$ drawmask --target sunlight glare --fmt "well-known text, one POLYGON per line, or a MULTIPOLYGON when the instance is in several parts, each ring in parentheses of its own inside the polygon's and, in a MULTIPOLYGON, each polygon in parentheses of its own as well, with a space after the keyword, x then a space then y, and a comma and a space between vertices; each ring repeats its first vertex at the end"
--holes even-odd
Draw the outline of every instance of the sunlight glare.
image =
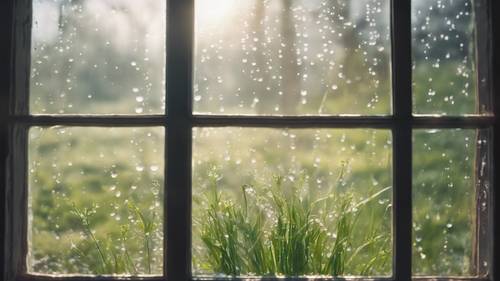
POLYGON ((198 21, 207 24, 217 24, 224 20, 228 20, 228 16, 230 16, 231 12, 235 5, 236 1, 234 0, 198 0, 195 2, 196 6, 196 17, 198 21))

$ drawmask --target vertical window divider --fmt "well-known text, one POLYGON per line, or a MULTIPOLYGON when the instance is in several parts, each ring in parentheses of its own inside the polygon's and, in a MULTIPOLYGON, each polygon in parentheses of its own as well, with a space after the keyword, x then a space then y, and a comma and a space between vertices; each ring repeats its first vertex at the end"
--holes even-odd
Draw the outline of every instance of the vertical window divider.
POLYGON ((28 251, 28 187, 27 172, 28 154, 27 147, 29 123, 24 124, 13 121, 12 117, 29 116, 30 57, 31 49, 32 5, 32 0, 13 1, 11 10, 13 23, 11 39, 15 47, 11 50, 11 71, 9 92, 10 96, 7 121, 8 139, 8 152, 5 171, 6 177, 4 193, 6 198, 5 205, 6 214, 4 224, 6 229, 4 242, 6 247, 5 266, 2 278, 6 280, 13 280, 26 272, 26 258, 28 251))
MULTIPOLYGON (((2 203, 6 203, 6 185, 7 179, 6 170, 8 156, 9 152, 8 148, 9 142, 9 109, 11 95, 10 92, 12 77, 13 76, 11 72, 12 66, 12 32, 13 15, 12 10, 14 5, 13 0, 4 1, 0 7, 0 29, 2 34, 6 34, 6 38, 3 39, 5 43, 1 46, 0 57, 0 70, 2 74, 0 77, 0 182, 4 184, 0 189, 0 199, 2 203)), ((2 242, 0 246, 0 260, 3 261, 7 258, 6 254, 5 243, 6 224, 4 223, 0 226, 0 238, 2 242)), ((0 262, 0 278, 5 279, 5 262, 0 262)), ((0 216, 4 222, 6 221, 6 212, 5 208, 0 208, 0 216)))
POLYGON ((412 124, 412 72, 411 67, 412 63, 411 44, 411 0, 391 0, 391 7, 392 77, 392 90, 394 122, 393 127, 393 179, 394 183, 393 204, 393 230, 394 236, 393 275, 395 281, 411 281, 412 233, 412 124))
POLYGON ((496 280, 500 274, 500 229, 498 221, 500 220, 500 209, 499 205, 500 195, 500 190, 498 186, 498 181, 500 173, 500 125, 498 121, 500 113, 500 79, 497 78, 500 73, 500 17, 492 15, 498 15, 500 12, 500 1, 489 0, 488 9, 491 9, 491 14, 490 24, 492 25, 490 38, 488 39, 492 41, 492 57, 491 61, 493 66, 492 69, 493 71, 491 76, 493 88, 492 87, 493 111, 495 118, 493 129, 493 141, 494 145, 492 159, 493 157, 493 180, 492 199, 488 202, 492 202, 493 212, 493 217, 492 221, 493 225, 492 254, 492 263, 490 266, 491 270, 489 276, 489 280, 496 280))
MULTIPOLYGON (((493 152, 491 146, 483 144, 481 140, 493 139, 492 131, 488 127, 488 130, 477 130, 476 137, 476 146, 475 181, 475 208, 473 240, 472 265, 473 271, 479 276, 486 276, 488 273, 488 265, 483 264, 484 260, 490 263, 492 254, 490 246, 492 242, 492 222, 490 219, 492 216, 490 209, 483 210, 480 202, 489 202, 487 206, 492 206, 490 186, 492 178, 491 171, 482 168, 485 162, 489 167, 494 167, 491 156, 493 152)), ((475 59, 476 61, 476 77, 477 81, 476 90, 476 97, 477 101, 476 110, 478 114, 485 114, 491 113, 493 108, 492 85, 492 62, 491 52, 492 42, 488 38, 492 34, 491 23, 491 11, 488 7, 488 0, 479 0, 473 2, 474 19, 474 41, 476 45, 475 59)))
POLYGON ((167 19, 166 66, 167 111, 168 119, 166 139, 166 202, 166 263, 165 267, 167 279, 178 281, 185 281, 191 278, 191 170, 192 117, 191 106, 192 80, 192 64, 194 32, 194 0, 167 0, 167 19))

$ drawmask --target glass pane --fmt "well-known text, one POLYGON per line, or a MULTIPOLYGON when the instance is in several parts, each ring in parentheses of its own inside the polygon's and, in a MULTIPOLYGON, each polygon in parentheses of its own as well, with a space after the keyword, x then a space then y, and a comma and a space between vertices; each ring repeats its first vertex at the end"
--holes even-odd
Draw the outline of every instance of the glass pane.
POLYGON ((161 0, 76 0, 33 0, 33 17, 31 65, 30 109, 32 114, 151 114, 164 112, 165 42, 165 1, 161 0))
POLYGON ((207 275, 262 276, 301 276, 314 275, 337 276, 359 275, 366 276, 390 276, 392 272, 392 186, 392 147, 390 130, 303 129, 204 128, 194 130, 193 142, 193 274, 199 276, 207 275))
POLYGON ((478 99, 477 84, 474 2, 473 0, 413 0, 412 5, 413 81, 413 109, 416 114, 460 115, 480 113, 477 106, 481 103, 478 99))
POLYGON ((247 0, 243 1, 221 0, 196 0, 196 14, 194 88, 194 112, 202 114, 299 115, 386 114, 391 113, 389 0, 340 0, 336 1, 322 0, 247 0))
POLYGON ((163 236, 164 128, 142 128, 34 127, 29 131, 29 189, 28 272, 50 274, 151 275, 162 274, 163 260, 163 236))
POLYGON ((486 273, 489 259, 489 216, 490 184, 489 139, 487 130, 444 129, 446 130, 418 130, 414 132, 413 189, 413 273, 419 275, 454 276, 471 276, 482 275, 486 273))

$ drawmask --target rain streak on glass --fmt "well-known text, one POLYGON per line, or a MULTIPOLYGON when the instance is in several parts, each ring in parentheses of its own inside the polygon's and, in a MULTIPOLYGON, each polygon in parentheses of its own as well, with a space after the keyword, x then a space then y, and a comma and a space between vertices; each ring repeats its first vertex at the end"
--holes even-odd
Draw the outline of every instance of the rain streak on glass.
POLYGON ((27 268, 30 273, 48 274, 109 275, 115 274, 126 275, 161 275, 163 266, 163 238, 164 128, 107 128, 85 127, 34 127, 29 130, 29 194, 28 249, 27 268))
POLYGON ((129 0, 33 0, 33 16, 31 62, 30 111, 34 114, 150 114, 163 113, 165 109, 164 75, 165 71, 165 1, 155 0, 143 0, 139 1, 129 0))
POLYGON ((489 251, 491 247, 488 243, 489 238, 488 226, 490 191, 489 139, 487 130, 457 129, 447 129, 443 130, 418 130, 414 132, 413 169, 413 274, 418 275, 445 276, 483 276, 488 270, 489 251))
POLYGON ((199 128, 193 130, 193 237, 192 241, 193 265, 193 275, 198 276, 210 275, 255 276, 301 276, 308 275, 341 276, 355 275, 370 276, 390 276, 392 272, 392 144, 390 130, 356 129, 351 130, 329 129, 199 128))
POLYGON ((247 0, 243 1, 221 0, 196 0, 196 17, 193 104, 194 112, 201 114, 294 115, 387 114, 391 113, 389 0, 341 0, 337 1, 315 0, 247 0))
POLYGON ((478 112, 477 85, 475 30, 474 0, 413 0, 412 5, 412 37, 413 59, 413 111, 418 114, 458 115, 481 113, 485 112, 478 112))

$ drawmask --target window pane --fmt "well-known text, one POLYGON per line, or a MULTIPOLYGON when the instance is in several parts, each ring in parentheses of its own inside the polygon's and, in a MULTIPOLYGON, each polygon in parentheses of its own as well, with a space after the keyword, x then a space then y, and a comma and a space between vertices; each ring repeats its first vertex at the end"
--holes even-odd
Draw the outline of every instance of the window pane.
POLYGON ((483 103, 478 96, 477 85, 477 75, 475 18, 474 1, 470 0, 413 0, 412 5, 413 78, 414 104, 413 109, 415 113, 424 114, 456 115, 484 113, 482 109, 478 111, 479 105, 483 103))
POLYGON ((163 230, 164 128, 139 128, 33 127, 29 133, 29 238, 28 271, 33 273, 52 274, 114 274, 137 275, 162 274, 163 256, 163 230))
POLYGON ((392 151, 391 134, 388 130, 302 129, 206 128, 194 129, 193 158, 193 275, 284 275, 288 276, 321 275, 345 276, 350 275, 375 276, 389 276, 392 272, 392 239, 391 234, 392 216, 392 151))
POLYGON ((413 187, 413 273, 419 275, 458 276, 469 276, 484 275, 488 270, 490 229, 489 222, 490 178, 489 139, 487 130, 445 129, 447 130, 418 130, 414 132, 413 187))
POLYGON ((33 0, 33 15, 30 102, 31 113, 38 114, 151 114, 164 112, 165 42, 165 0, 89 0, 85 1, 63 0, 33 0))
POLYGON ((233 1, 229 0, 196 0, 196 33, 194 84, 194 111, 198 113, 219 114, 286 115, 390 114, 391 110, 390 99, 390 61, 389 0, 328 1, 324 0, 274 0, 270 1, 258 0, 233 1))

